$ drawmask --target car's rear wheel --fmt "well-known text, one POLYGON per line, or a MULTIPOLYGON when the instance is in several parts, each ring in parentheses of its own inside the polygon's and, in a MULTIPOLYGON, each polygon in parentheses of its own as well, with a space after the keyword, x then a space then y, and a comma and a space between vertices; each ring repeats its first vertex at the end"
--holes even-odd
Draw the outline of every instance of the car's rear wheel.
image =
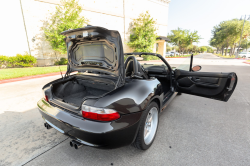
POLYGON ((159 117, 159 108, 157 103, 153 102, 151 103, 150 103, 146 110, 143 113, 137 136, 133 144, 133 146, 139 149, 144 150, 148 149, 152 144, 154 140, 155 136, 157 132, 159 117))

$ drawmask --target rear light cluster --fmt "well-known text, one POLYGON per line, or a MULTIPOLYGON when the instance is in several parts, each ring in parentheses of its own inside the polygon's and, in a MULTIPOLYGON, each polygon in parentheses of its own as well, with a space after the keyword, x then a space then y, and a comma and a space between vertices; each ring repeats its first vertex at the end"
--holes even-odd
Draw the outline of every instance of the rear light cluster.
POLYGON ((50 102, 48 100, 48 96, 46 94, 45 97, 44 97, 47 102, 50 102))
POLYGON ((81 113, 83 117, 83 118, 95 120, 102 121, 112 121, 120 118, 120 114, 114 110, 110 109, 100 108, 92 107, 84 105, 82 105, 82 108, 81 113))

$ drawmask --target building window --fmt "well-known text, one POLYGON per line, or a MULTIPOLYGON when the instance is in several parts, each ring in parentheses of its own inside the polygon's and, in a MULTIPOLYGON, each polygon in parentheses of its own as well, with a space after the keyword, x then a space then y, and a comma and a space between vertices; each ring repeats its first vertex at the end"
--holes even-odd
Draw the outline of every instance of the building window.
POLYGON ((159 48, 159 43, 156 43, 156 52, 158 52, 159 48))

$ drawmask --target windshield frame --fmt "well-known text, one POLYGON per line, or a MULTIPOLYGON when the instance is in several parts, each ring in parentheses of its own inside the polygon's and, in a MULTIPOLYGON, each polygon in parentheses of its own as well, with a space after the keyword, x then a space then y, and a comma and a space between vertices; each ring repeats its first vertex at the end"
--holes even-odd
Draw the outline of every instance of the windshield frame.
POLYGON ((165 59, 166 58, 163 58, 160 54, 154 53, 139 52, 136 52, 132 53, 124 53, 124 57, 126 55, 132 55, 130 56, 135 55, 139 55, 140 58, 142 54, 143 55, 152 55, 157 57, 161 59, 163 62, 168 68, 168 70, 172 72, 172 68, 171 67, 165 59))

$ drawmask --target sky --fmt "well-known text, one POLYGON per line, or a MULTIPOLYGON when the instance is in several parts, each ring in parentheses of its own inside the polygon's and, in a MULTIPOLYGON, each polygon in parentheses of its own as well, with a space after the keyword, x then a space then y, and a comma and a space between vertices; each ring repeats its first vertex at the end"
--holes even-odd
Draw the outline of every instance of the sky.
POLYGON ((20 1, 18 0, 11 0, 7 1, 4 1, 4 3, 0 2, 0 20, 1 24, 0 28, 1 34, 0 47, 1 45, 0 55, 4 55, 13 56, 19 53, 23 54, 25 50, 28 51, 28 48, 26 36, 24 26, 23 19, 20 6, 20 1), (14 39, 16 44, 15 46, 11 45, 11 42, 12 44, 14 39), (11 34, 7 33, 9 32, 14 32, 11 34))
POLYGON ((215 25, 217 25, 221 22, 226 20, 230 20, 236 18, 240 19, 242 16, 247 15, 247 19, 250 14, 250 0, 171 0, 169 5, 168 26, 168 34, 172 30, 179 28, 183 29, 187 29, 192 31, 197 30, 202 39, 200 41, 197 46, 209 46, 209 41, 211 37, 211 31, 215 25))

